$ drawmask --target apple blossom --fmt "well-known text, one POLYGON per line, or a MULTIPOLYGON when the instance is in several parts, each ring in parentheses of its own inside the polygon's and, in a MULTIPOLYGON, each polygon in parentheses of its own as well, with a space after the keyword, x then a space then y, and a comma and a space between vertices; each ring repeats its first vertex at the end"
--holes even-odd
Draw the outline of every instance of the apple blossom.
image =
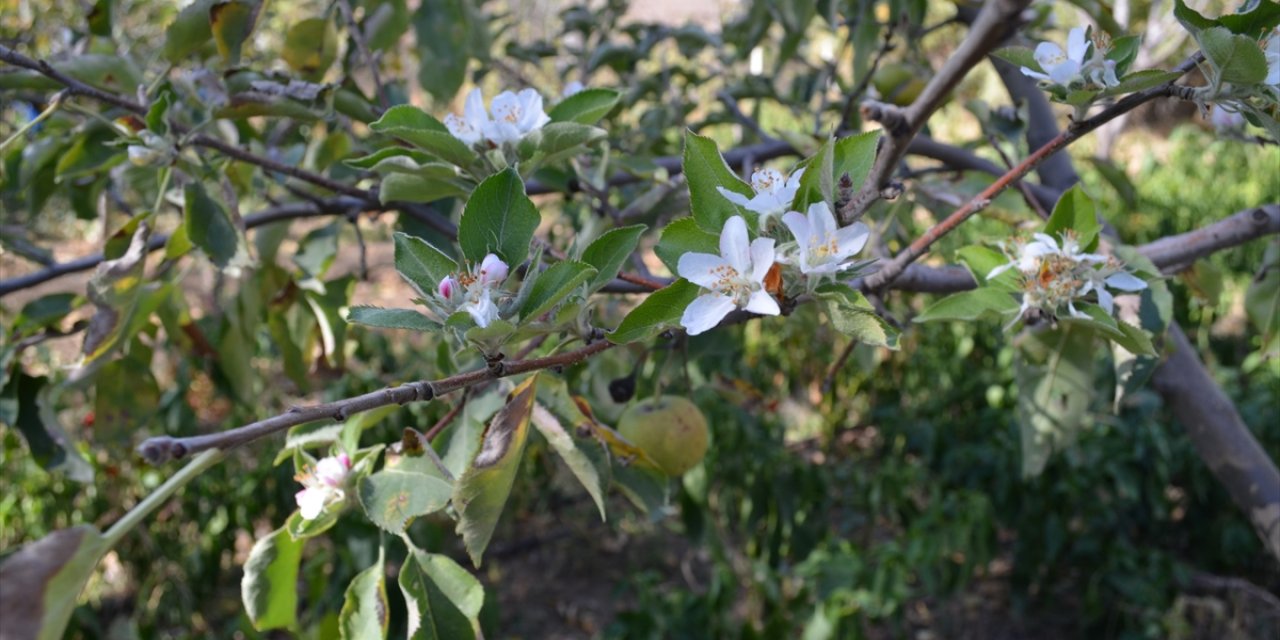
POLYGON ((1274 89, 1280 92, 1280 29, 1276 29, 1269 37, 1263 46, 1263 49, 1267 66, 1267 74, 1263 84, 1269 85, 1274 89))
POLYGON ((470 146, 485 140, 495 145, 516 142, 545 125, 550 119, 543 109, 543 99, 534 89, 524 89, 517 94, 509 91, 504 91, 494 98, 490 106, 491 116, 485 109, 481 90, 476 88, 469 93, 464 104, 463 116, 448 113, 444 123, 452 135, 470 146))
POLYGON ((1041 42, 1035 49, 1034 58, 1045 72, 1039 72, 1026 67, 1021 68, 1022 74, 1044 81, 1065 87, 1078 83, 1089 84, 1106 88, 1117 86, 1119 82, 1115 74, 1115 61, 1105 59, 1105 52, 1097 42, 1088 42, 1084 27, 1075 27, 1069 31, 1066 52, 1058 44, 1050 42, 1041 42))
POLYGON ((295 499, 303 520, 312 520, 320 516, 326 507, 345 499, 345 487, 352 465, 350 458, 345 453, 320 459, 313 467, 309 467, 294 478, 305 487, 295 495, 295 499))
POLYGON ((992 269, 986 277, 990 280, 1011 269, 1017 269, 1022 278, 1022 305, 1014 323, 1029 309, 1038 308, 1054 316, 1065 306, 1069 316, 1088 319, 1088 315, 1077 310, 1074 303, 1090 293, 1095 293, 1099 305, 1108 313, 1114 313, 1113 295, 1107 288, 1131 292, 1146 288, 1146 282, 1127 272, 1117 260, 1097 254, 1082 252, 1077 234, 1069 230, 1062 233, 1059 240, 1046 234, 1036 233, 1031 241, 1018 244, 1010 262, 992 269))
POLYGON ((739 308, 762 315, 779 315, 780 308, 772 296, 764 289, 763 281, 774 262, 774 240, 765 238, 749 241, 746 224, 741 216, 733 216, 726 221, 720 237, 720 255, 692 252, 683 254, 678 261, 677 270, 680 276, 708 290, 688 305, 681 318, 681 325, 685 327, 689 335, 697 335, 714 327, 732 310, 739 308))
POLYGON ((784 177, 782 173, 774 169, 763 169, 752 173, 751 184, 755 195, 749 199, 741 194, 718 186, 717 189, 724 197, 734 203, 760 215, 759 223, 762 228, 771 217, 783 214, 788 211, 799 189, 799 184, 804 168, 795 171, 790 177, 784 177))
POLYGON ((862 250, 869 236, 869 229, 865 224, 858 222, 846 227, 838 228, 835 218, 826 202, 820 202, 810 205, 807 216, 798 212, 789 212, 783 215, 783 221, 795 237, 799 248, 798 265, 804 274, 834 274, 850 265, 841 264, 862 250))
POLYGON ((447 276, 440 281, 436 291, 445 303, 445 312, 466 311, 480 328, 486 327, 499 317, 499 310, 494 299, 495 289, 505 281, 509 273, 509 266, 496 255, 491 253, 486 255, 474 272, 468 272, 447 276))

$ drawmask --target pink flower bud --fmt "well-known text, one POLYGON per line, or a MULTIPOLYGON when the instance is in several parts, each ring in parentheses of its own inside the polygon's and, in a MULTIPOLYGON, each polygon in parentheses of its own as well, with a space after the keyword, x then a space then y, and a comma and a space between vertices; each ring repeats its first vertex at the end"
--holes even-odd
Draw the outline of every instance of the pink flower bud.
POLYGON ((460 290, 460 285, 456 279, 451 276, 448 276, 441 280, 438 286, 438 291, 441 296, 446 299, 452 299, 460 290))
POLYGON ((348 469, 352 468, 352 462, 349 456, 345 453, 340 453, 337 457, 339 461, 342 465, 348 469))
POLYGON ((489 285, 500 284, 507 278, 509 271, 509 266, 494 254, 490 253, 483 259, 478 272, 478 277, 482 284, 489 285))

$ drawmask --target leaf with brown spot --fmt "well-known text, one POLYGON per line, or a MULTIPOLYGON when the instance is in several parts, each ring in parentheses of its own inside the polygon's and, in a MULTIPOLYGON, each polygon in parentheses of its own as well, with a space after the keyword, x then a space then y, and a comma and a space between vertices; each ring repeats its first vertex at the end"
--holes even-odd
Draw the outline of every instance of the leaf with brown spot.
POLYGON ((210 28, 219 53, 228 66, 236 66, 240 64, 242 46, 249 38, 254 28, 261 6, 261 2, 249 2, 245 0, 231 0, 215 4, 209 8, 210 28))
POLYGON ((76 604, 77 598, 105 549, 102 535, 92 526, 81 526, 70 529, 59 530, 21 548, 0 565, 0 619, 5 640, 41 640, 61 638, 76 604))
POLYGON ((480 567, 482 555, 489 542, 514 483, 515 477, 527 440, 537 378, 537 373, 516 387, 505 406, 494 416, 485 432, 481 448, 466 471, 455 486, 452 502, 460 515, 457 530, 463 537, 464 544, 475 566, 480 567))

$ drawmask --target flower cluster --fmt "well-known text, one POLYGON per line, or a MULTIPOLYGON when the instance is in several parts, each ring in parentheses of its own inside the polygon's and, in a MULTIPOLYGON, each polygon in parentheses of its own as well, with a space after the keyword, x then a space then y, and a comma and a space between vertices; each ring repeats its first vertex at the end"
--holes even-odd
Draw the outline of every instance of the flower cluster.
POLYGON ((1275 91, 1280 92, 1280 28, 1272 32, 1262 47, 1267 65, 1267 75, 1263 83, 1268 85, 1275 91))
POLYGON ((342 501, 345 497, 345 489, 352 466, 350 458, 345 454, 320 459, 313 468, 307 469, 294 478, 305 487, 295 495, 295 499, 302 518, 306 520, 316 519, 329 506, 342 501))
POLYGON ((1091 293, 1096 297, 1098 305, 1109 314, 1113 313, 1114 299, 1110 289, 1127 292, 1138 291, 1147 288, 1147 283, 1128 272, 1117 260, 1097 254, 1083 252, 1076 235, 1069 230, 1061 233, 1061 242, 1048 234, 1036 233, 1031 241, 1018 243, 1012 252, 1011 261, 992 270, 986 277, 990 280, 1011 269, 1016 269, 1022 276, 1023 297, 1020 311, 1014 322, 1031 309, 1039 309, 1054 317, 1065 307, 1070 317, 1089 319, 1088 315, 1076 309, 1075 303, 1091 293))
POLYGON ((488 112, 485 108, 481 91, 477 87, 469 93, 465 101, 462 117, 452 113, 446 116, 444 123, 452 135, 467 144, 472 145, 485 141, 495 146, 516 142, 541 128, 551 120, 544 110, 542 96, 532 89, 524 89, 517 94, 509 91, 502 92, 493 99, 488 112))
POLYGON ((509 266, 495 254, 489 253, 474 272, 466 272, 446 277, 440 281, 437 287, 437 294, 444 303, 446 316, 459 310, 466 311, 473 319, 476 325, 482 328, 486 327, 499 317, 499 311, 495 300, 497 289, 507 278, 509 271, 509 266))
MULTIPOLYGON (((781 309, 764 282, 776 263, 795 266, 806 276, 819 277, 834 274, 849 267, 848 259, 860 252, 867 242, 870 230, 860 222, 840 229, 826 201, 810 205, 807 215, 790 210, 781 217, 795 239, 794 247, 788 242, 784 251, 775 251, 775 239, 769 238, 749 239, 746 223, 741 216, 733 216, 724 224, 720 239, 720 255, 692 252, 682 255, 677 264, 678 275, 707 290, 685 309, 680 322, 690 335, 697 335, 714 327, 727 315, 736 308, 763 315, 778 315, 781 309)), ((757 171, 753 178, 758 195, 750 201, 737 193, 720 190, 727 198, 763 215, 789 209, 798 185, 798 171, 783 187, 781 174, 773 170, 757 171)))
POLYGON ((1037 79, 1064 87, 1080 85, 1102 88, 1116 87, 1119 83, 1115 70, 1116 61, 1105 59, 1109 44, 1104 34, 1095 34, 1094 42, 1089 40, 1083 27, 1076 27, 1069 31, 1066 52, 1057 43, 1043 42, 1035 48, 1034 57, 1044 73, 1025 67, 1020 68, 1023 74, 1037 79))

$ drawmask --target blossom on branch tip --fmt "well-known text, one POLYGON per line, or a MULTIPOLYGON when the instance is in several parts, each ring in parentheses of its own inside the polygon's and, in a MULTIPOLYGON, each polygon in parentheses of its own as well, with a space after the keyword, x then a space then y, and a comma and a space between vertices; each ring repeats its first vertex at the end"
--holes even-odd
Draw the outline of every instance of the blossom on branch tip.
POLYGON ((477 326, 483 328, 487 327, 495 320, 499 318, 499 310, 494 298, 496 294, 495 289, 504 282, 509 274, 509 266, 495 254, 489 253, 473 271, 447 276, 440 281, 436 291, 445 303, 446 312, 466 311, 472 318, 477 326))
POLYGON ((548 123, 550 119, 544 110, 542 96, 532 89, 524 89, 517 94, 506 90, 493 99, 489 111, 485 110, 481 90, 477 87, 469 93, 464 104, 463 115, 447 114, 444 123, 452 135, 468 145, 474 145, 483 140, 499 146, 505 143, 514 143, 548 123))
POLYGON ((677 269, 679 276, 707 290, 686 307, 680 321, 690 335, 700 334, 716 326, 724 317, 738 307, 762 315, 780 315, 780 308, 776 300, 765 290, 763 282, 774 261, 774 240, 762 237, 750 242, 745 222, 741 216, 732 216, 725 224, 720 237, 720 255, 692 252, 683 254, 678 261, 677 269))
POLYGON ((1082 84, 1105 88, 1116 87, 1119 83, 1115 70, 1115 61, 1106 59, 1104 47, 1098 42, 1089 42, 1083 27, 1075 27, 1069 31, 1066 52, 1054 42, 1042 42, 1035 48, 1034 57, 1044 72, 1039 72, 1027 67, 1020 68, 1024 75, 1064 87, 1069 87, 1074 84, 1082 84))
POLYGON ((308 468, 294 478, 305 487, 294 496, 301 516, 305 520, 312 520, 320 516, 327 507, 345 499, 345 487, 352 465, 350 458, 345 453, 320 459, 314 466, 308 468))
POLYGON ((759 226, 763 227, 771 217, 783 214, 788 211, 799 189, 799 183, 804 171, 803 167, 787 177, 775 169, 763 169, 752 173, 751 184, 755 195, 750 198, 720 186, 716 189, 728 200, 760 215, 759 226))
POLYGON ((1120 261, 1097 254, 1083 252, 1078 237, 1072 230, 1062 232, 1059 240, 1047 234, 1036 233, 1030 241, 1018 243, 1009 263, 993 268, 985 278, 990 280, 1011 269, 1016 269, 1021 278, 1022 298, 1021 308, 1014 322, 1031 309, 1039 309, 1055 317, 1064 306, 1069 317, 1087 319, 1091 317, 1076 308, 1075 303, 1091 293, 1095 294, 1099 306, 1111 315, 1114 309, 1114 297, 1109 289, 1127 292, 1139 291, 1147 287, 1147 283, 1125 270, 1120 261))
POLYGON ((789 212, 783 215, 783 222, 790 230, 796 239, 799 251, 796 263, 803 274, 833 274, 849 266, 843 262, 861 251, 868 240, 869 230, 865 224, 858 222, 839 229, 835 218, 826 202, 810 204, 807 216, 798 212, 789 212))

